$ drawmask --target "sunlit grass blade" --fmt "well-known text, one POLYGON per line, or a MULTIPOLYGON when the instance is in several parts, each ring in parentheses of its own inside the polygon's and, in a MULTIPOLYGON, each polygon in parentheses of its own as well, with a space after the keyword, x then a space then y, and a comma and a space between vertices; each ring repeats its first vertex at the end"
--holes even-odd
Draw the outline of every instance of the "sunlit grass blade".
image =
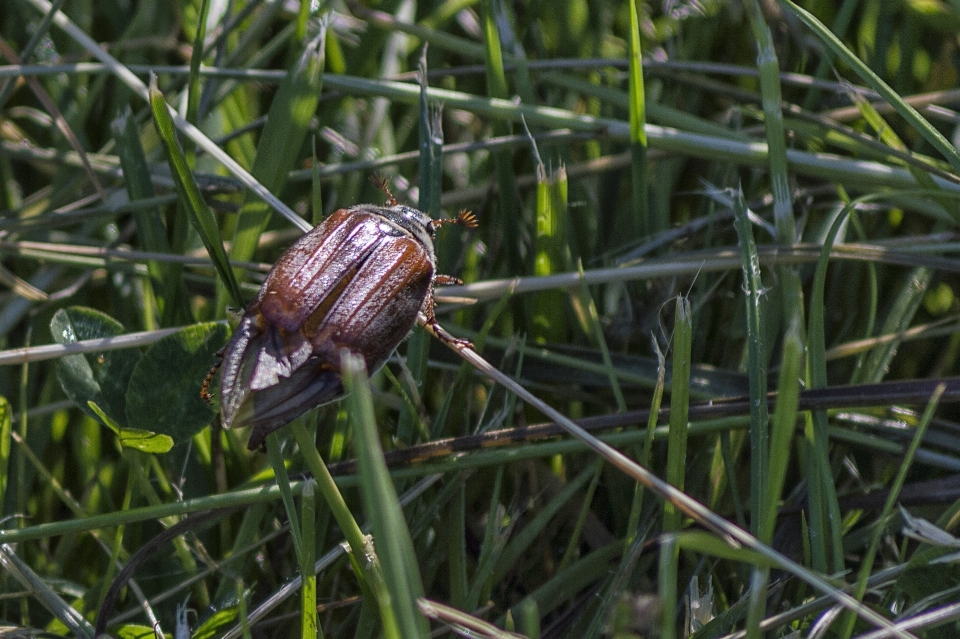
POLYGON ((374 606, 386 605, 386 608, 380 608, 383 624, 394 632, 396 622, 388 602, 382 602, 382 597, 387 590, 375 551, 369 544, 368 538, 364 535, 318 451, 314 440, 300 421, 296 419, 289 427, 299 447, 307 468, 311 471, 320 491, 350 548, 349 560, 364 595, 369 598, 374 606))
POLYGON ((397 627, 395 636, 407 638, 429 637, 429 625, 417 606, 417 599, 423 597, 423 588, 412 540, 390 476, 383 459, 366 370, 361 358, 344 353, 342 366, 352 422, 358 442, 361 490, 366 512, 372 524, 373 540, 389 596, 384 592, 380 607, 387 636, 391 637, 388 616, 395 616, 397 627))
POLYGON ((150 87, 150 100, 155 124, 160 135, 183 206, 187 209, 191 222, 196 229, 234 303, 238 308, 245 306, 245 300, 224 249, 215 218, 204 200, 188 167, 170 118, 166 101, 156 86, 155 80, 150 87))
MULTIPOLYGON (((552 175, 547 175, 546 167, 542 163, 537 165, 537 196, 534 276, 546 276, 569 270, 571 261, 568 246, 567 215, 567 182, 565 169, 561 167, 552 175)), ((537 294, 532 301, 531 331, 535 343, 562 343, 566 338, 568 330, 566 318, 567 294, 561 290, 548 290, 537 294)))
MULTIPOLYGON (((646 101, 644 85, 639 21, 635 2, 628 2, 630 19, 628 45, 629 67, 629 105, 632 197, 634 225, 641 237, 655 234, 667 228, 668 220, 661 215, 652 216, 648 203, 648 183, 646 117, 646 101)), ((628 238, 634 234, 628 233, 628 238)))
POLYGON ((305 482, 302 493, 301 531, 302 551, 299 564, 302 583, 301 590, 301 639, 323 639, 323 633, 317 619, 317 580, 314 573, 315 567, 317 542, 316 529, 316 484, 313 480, 305 482))

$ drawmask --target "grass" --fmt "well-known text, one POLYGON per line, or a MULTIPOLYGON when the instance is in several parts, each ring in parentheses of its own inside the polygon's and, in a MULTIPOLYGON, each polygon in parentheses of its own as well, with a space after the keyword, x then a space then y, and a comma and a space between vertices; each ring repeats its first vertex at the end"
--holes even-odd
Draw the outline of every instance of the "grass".
POLYGON ((954 637, 959 630, 955 531, 960 518, 957 355, 960 157, 954 145, 957 3, 857 2, 497 3, 189 3, 59 2, 56 18, 45 0, 16 0, 0 8, 0 280, 0 568, 0 620, 9 625, 89 638, 105 626, 113 635, 412 637, 467 628, 477 636, 580 637, 954 637), (228 334, 228 307, 252 298, 270 265, 301 232, 338 208, 385 199, 369 177, 380 173, 398 198, 438 217, 473 209, 480 228, 440 230, 438 269, 467 283, 440 289, 439 320, 453 334, 473 340, 482 359, 459 356, 419 327, 372 380, 350 366, 349 399, 314 410, 266 440, 267 454, 246 450, 246 432, 223 431, 198 393, 228 334), (534 436, 543 421, 556 421, 565 430, 534 436))

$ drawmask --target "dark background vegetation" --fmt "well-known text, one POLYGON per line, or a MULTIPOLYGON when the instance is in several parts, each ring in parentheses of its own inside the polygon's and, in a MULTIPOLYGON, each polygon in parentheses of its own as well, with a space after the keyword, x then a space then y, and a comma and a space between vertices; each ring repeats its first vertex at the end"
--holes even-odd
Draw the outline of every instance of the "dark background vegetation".
MULTIPOLYGON (((198 40, 199 3, 68 0, 61 7, 77 29, 146 83, 152 69, 165 100, 311 224, 340 207, 386 200, 370 176, 383 174, 397 198, 441 217, 469 208, 481 221, 477 230, 443 229, 438 240, 439 270, 467 283, 438 291, 440 322, 456 335, 472 339, 487 359, 572 419, 601 416, 721 398, 861 383, 870 402, 828 401, 812 412, 746 410, 734 416, 692 415, 686 435, 636 414, 606 432, 618 448, 797 564, 794 569, 726 545, 697 518, 683 517, 574 440, 520 440, 394 466, 393 483, 400 494, 437 475, 403 510, 412 541, 405 556, 430 598, 514 632, 546 637, 681 636, 860 636, 875 625, 844 612, 804 576, 828 576, 886 619, 920 619, 914 636, 956 637, 959 574, 951 555, 960 502, 957 411, 947 402, 924 417, 933 382, 902 402, 878 382, 936 380, 957 374, 959 157, 955 149, 960 2, 907 0, 637 2, 635 20, 626 1, 461 1, 357 3, 235 2, 212 5, 198 40), (421 56, 432 93, 425 112, 419 98, 421 56), (422 153, 426 128, 441 136, 430 156, 422 153), (642 60, 642 87, 631 74, 630 59, 642 60), (481 284, 517 278, 490 293, 481 284)), ((301 630, 301 603, 293 589, 262 622, 240 623, 300 572, 304 552, 285 528, 291 508, 300 513, 305 455, 286 428, 275 441, 297 496, 285 508, 269 455, 246 450, 246 432, 210 432, 215 410, 199 401, 200 384, 226 338, 227 293, 176 190, 147 101, 79 39, 45 17, 36 0, 5 0, 0 7, 0 281, 0 484, 3 522, 0 618, 9 625, 86 636, 117 570, 146 545, 148 557, 112 614, 111 631, 127 637, 154 631, 140 601, 150 601, 159 629, 172 634, 181 601, 196 636, 290 636, 301 630), (44 359, 34 347, 142 331, 132 347, 44 359), (192 512, 243 505, 155 550, 147 541, 192 512), (160 341, 156 330, 193 327, 160 341)), ((371 383, 376 425, 385 450, 544 422, 544 417, 473 371, 419 328, 371 383)), ((188 138, 180 136, 189 162, 250 300, 270 264, 301 233, 188 138)), ((395 635, 342 554, 317 573, 318 621, 325 637, 395 635)), ((314 410, 299 421, 328 463, 358 455, 345 402, 314 410)), ((317 557, 336 550, 344 537, 321 500, 311 537, 317 557)), ((362 525, 372 515, 356 488, 365 476, 337 475, 349 507, 362 525)), ((444 629, 449 612, 431 614, 433 629, 444 629)))

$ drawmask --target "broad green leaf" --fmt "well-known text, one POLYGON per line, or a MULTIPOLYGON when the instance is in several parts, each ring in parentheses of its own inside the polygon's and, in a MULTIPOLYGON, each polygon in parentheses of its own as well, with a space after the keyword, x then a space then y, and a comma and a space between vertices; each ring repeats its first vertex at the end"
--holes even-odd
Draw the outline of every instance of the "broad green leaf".
POLYGON ((206 323, 188 327, 159 341, 148 350, 132 372, 126 398, 126 421, 131 427, 171 436, 178 443, 190 438, 210 423, 216 408, 207 404, 199 397, 202 383, 227 339, 227 329, 222 323, 206 323))
MULTIPOLYGON (((135 348, 64 356, 57 361, 57 375, 66 396, 92 417, 98 417, 89 407, 88 402, 95 402, 106 415, 121 426, 125 425, 125 400, 127 383, 134 368, 141 355, 135 348)), ((53 338, 58 344, 68 344, 89 339, 112 337, 125 333, 123 325, 102 312, 87 307, 71 307, 57 311, 51 321, 50 327, 53 338)))

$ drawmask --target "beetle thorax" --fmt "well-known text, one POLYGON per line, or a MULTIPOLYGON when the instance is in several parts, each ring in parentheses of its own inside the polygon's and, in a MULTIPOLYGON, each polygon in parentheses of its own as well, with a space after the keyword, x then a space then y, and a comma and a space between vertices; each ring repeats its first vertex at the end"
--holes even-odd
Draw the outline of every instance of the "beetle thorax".
POLYGON ((352 209, 373 214, 384 219, 384 223, 395 229, 398 234, 402 234, 415 240, 422 246, 428 255, 431 264, 435 267, 436 263, 434 245, 435 229, 434 220, 427 214, 413 207, 398 204, 390 207, 379 207, 367 205, 360 205, 352 209))

